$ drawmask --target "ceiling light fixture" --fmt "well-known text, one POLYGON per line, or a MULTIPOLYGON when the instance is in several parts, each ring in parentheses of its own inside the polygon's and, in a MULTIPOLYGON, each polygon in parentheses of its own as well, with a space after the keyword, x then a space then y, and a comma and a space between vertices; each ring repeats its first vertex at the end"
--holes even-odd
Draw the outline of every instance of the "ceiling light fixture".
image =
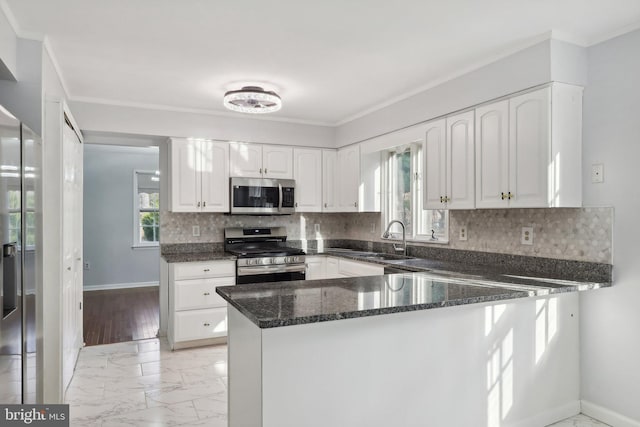
POLYGON ((269 113, 277 111, 281 109, 282 103, 281 98, 274 92, 270 91, 266 91, 262 88, 257 86, 246 86, 241 89, 226 92, 224 96, 224 106, 231 110, 244 113, 269 113))

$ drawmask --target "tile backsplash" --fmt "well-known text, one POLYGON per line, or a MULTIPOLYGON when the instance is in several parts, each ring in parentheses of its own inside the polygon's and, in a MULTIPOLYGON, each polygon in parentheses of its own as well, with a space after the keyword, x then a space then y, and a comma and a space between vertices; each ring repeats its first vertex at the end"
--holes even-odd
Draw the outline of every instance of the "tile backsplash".
MULTIPOLYGON (((512 209, 450 211, 450 236, 448 244, 410 244, 465 250, 604 263, 612 264, 612 237, 613 207, 590 208, 512 209), (520 238, 522 227, 533 227, 533 245, 521 245, 520 238), (469 238, 465 241, 458 240, 461 226, 466 226, 469 238)), ((301 213, 284 216, 254 216, 196 213, 177 213, 161 211, 161 243, 179 243, 222 242, 224 227, 285 226, 290 240, 307 240, 344 239, 370 241, 382 241, 381 217, 379 213, 301 213), (200 237, 192 237, 192 228, 196 224, 200 229, 200 237), (319 224, 319 232, 315 232, 315 224, 319 224)))

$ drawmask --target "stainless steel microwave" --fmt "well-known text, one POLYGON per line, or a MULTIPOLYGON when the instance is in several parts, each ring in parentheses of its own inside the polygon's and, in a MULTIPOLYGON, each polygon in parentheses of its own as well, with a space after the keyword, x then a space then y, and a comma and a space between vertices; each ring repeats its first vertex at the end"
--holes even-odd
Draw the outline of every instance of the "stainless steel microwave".
POLYGON ((237 214, 262 215, 280 215, 291 214, 295 212, 295 181, 284 179, 271 179, 249 178, 232 177, 230 180, 230 214, 237 214))

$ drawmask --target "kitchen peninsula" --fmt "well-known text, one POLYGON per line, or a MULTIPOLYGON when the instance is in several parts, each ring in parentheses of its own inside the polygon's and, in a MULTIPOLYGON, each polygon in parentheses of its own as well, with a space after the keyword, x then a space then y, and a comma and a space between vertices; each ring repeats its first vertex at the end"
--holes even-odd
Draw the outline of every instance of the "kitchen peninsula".
POLYGON ((229 425, 270 427, 351 426, 544 426, 579 412, 578 291, 610 286, 608 281, 570 281, 496 274, 477 268, 473 274, 447 271, 406 273, 377 276, 225 287, 216 290, 229 303, 229 425))

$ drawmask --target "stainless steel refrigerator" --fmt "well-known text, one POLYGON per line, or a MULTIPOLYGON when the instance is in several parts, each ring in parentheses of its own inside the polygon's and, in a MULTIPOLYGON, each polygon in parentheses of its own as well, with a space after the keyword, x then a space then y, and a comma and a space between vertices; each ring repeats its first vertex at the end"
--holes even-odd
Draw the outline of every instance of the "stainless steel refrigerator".
POLYGON ((41 259, 41 139, 4 108, 0 105, 0 243, 2 250, 0 265, 2 317, 0 324, 0 403, 41 403, 42 392, 40 367, 42 363, 40 355, 41 337, 42 292, 40 267, 41 259))

